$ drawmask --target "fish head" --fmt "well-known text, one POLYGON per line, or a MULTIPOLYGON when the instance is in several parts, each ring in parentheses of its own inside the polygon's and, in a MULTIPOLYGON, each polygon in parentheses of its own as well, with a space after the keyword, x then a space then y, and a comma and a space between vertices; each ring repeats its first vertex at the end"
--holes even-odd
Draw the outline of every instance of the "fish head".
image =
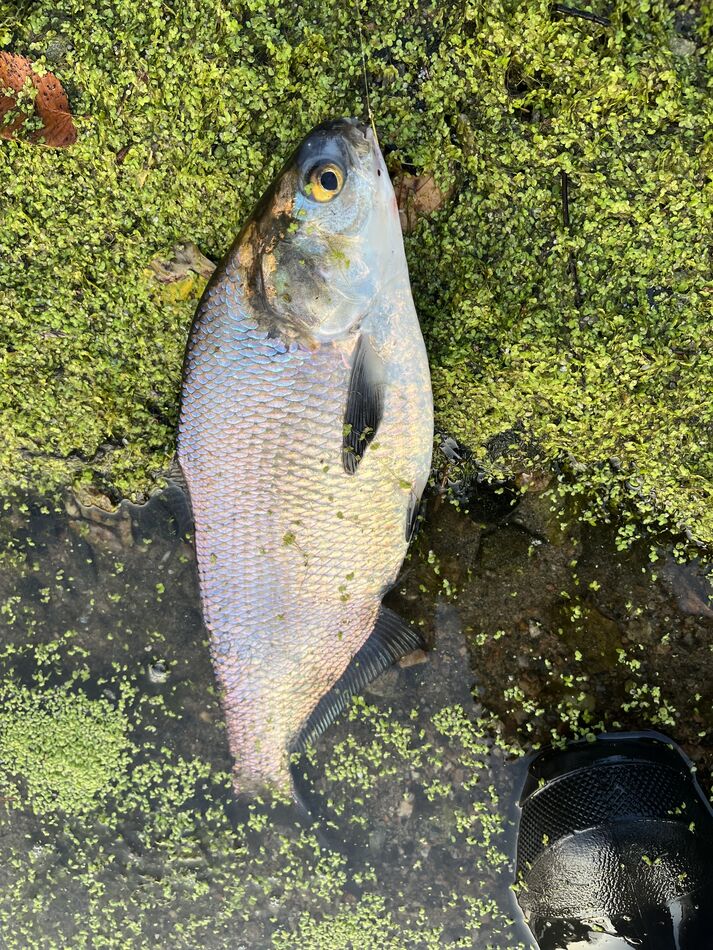
POLYGON ((319 125, 300 144, 260 202, 238 240, 237 252, 248 296, 256 310, 267 315, 277 334, 321 342, 342 339, 357 328, 396 271, 406 268, 395 194, 373 129, 353 119, 339 119, 319 125))

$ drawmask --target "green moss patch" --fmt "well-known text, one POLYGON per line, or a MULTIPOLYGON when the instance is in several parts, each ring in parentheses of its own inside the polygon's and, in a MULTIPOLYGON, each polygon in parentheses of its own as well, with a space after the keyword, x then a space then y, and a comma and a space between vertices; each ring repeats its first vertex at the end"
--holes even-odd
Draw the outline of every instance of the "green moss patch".
MULTIPOLYGON (((646 513, 689 528, 697 539, 711 540, 710 363, 705 351, 710 320, 711 16, 694 2, 618 0, 584 7, 611 20, 609 26, 554 12, 546 0, 453 4, 383 0, 360 5, 371 100, 383 144, 397 149, 392 158, 434 172, 450 200, 406 239, 415 292, 429 341, 439 426, 465 443, 492 475, 512 474, 533 463, 556 464, 599 493, 632 496, 646 513), (563 216, 563 190, 568 192, 568 219, 563 216)), ((193 240, 212 258, 219 258, 294 143, 322 118, 362 111, 365 102, 355 5, 312 0, 298 6, 266 0, 167 4, 161 0, 105 0, 89 5, 70 0, 41 0, 19 14, 15 0, 0 2, 0 44, 50 67, 67 88, 79 131, 79 144, 63 152, 3 141, 0 170, 6 191, 0 230, 0 280, 3 314, 0 336, 1 483, 94 482, 108 494, 140 496, 148 490, 173 452, 182 353, 196 299, 172 299, 145 273, 149 261, 178 241, 193 240)))
POLYGON ((81 814, 95 806, 97 797, 107 793, 121 777, 129 762, 128 721, 122 711, 115 708, 105 699, 90 700, 85 694, 61 688, 36 692, 6 681, 0 693, 0 770, 4 795, 25 797, 31 808, 41 815, 58 810, 68 814, 81 814))

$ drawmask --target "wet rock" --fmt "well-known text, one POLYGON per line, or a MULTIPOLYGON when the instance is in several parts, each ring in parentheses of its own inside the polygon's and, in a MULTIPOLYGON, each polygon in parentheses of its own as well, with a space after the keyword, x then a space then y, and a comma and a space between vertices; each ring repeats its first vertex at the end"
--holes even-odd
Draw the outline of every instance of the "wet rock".
POLYGON ((713 587, 711 583, 711 576, 699 562, 679 563, 670 555, 666 560, 661 572, 663 578, 675 597, 680 611, 689 615, 701 617, 713 618, 713 587))
POLYGON ((106 512, 113 513, 117 507, 108 496, 95 486, 91 484, 84 485, 80 484, 74 488, 72 493, 66 496, 65 503, 69 515, 75 512, 74 517, 92 517, 90 509, 97 508, 106 512))
POLYGON ((537 493, 542 492, 551 486, 553 479, 553 473, 549 470, 539 469, 535 469, 530 471, 523 471, 516 476, 515 481, 515 485, 520 489, 526 488, 528 492, 533 492, 537 493))
POLYGON ((547 492, 528 491, 523 496, 509 520, 511 524, 516 525, 529 533, 533 538, 542 540, 554 545, 575 544, 578 533, 578 526, 575 519, 565 516, 553 496, 547 492))
POLYGON ((378 697, 385 697, 393 694, 398 677, 398 669, 393 667, 382 674, 374 681, 368 685, 366 690, 370 695, 378 697))

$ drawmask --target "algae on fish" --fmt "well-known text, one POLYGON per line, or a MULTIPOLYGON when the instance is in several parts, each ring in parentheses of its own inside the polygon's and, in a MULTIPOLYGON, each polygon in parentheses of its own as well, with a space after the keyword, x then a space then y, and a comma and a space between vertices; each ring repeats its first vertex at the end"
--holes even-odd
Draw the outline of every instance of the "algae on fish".
MULTIPOLYGON (((683 526, 698 540, 711 542, 710 343, 711 83, 713 14, 691 0, 616 3, 612 10, 584 5, 611 18, 608 26, 556 12, 545 0, 450 4, 382 0, 359 3, 372 105, 381 140, 401 166, 434 173, 448 201, 406 237, 414 291, 429 342, 439 426, 467 446, 491 476, 511 475, 535 465, 554 465, 607 504, 632 499, 643 518, 683 526)), ((159 0, 41 1, 28 8, 0 0, 0 45, 50 66, 68 90, 79 131, 78 145, 59 153, 3 141, 0 168, 7 191, 0 230, 2 445, 0 449, 0 486, 73 483, 114 499, 146 495, 173 453, 182 352, 196 299, 168 293, 145 273, 151 260, 187 239, 218 260, 293 144, 321 118, 363 112, 365 99, 355 8, 332 0, 293 5, 262 0, 187 2, 176 8, 159 0)))

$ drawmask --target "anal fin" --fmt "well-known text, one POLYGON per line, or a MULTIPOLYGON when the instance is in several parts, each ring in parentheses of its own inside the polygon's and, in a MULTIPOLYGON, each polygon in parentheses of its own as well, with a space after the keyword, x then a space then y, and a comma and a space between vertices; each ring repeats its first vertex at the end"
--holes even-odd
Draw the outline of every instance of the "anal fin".
POLYGON ((426 646, 423 637, 417 629, 406 625, 394 612, 381 606, 374 630, 367 641, 355 655, 350 664, 331 690, 321 698, 301 729, 291 747, 291 751, 302 752, 310 740, 322 734, 347 706, 351 698, 360 692, 383 672, 405 655, 426 646))

